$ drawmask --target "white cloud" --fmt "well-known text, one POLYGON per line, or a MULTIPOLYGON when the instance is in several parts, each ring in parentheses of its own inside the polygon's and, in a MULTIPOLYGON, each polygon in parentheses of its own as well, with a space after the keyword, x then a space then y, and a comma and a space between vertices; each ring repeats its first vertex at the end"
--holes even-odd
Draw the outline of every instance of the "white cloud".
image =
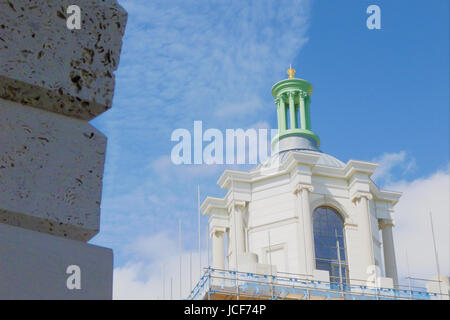
POLYGON ((265 129, 270 130, 271 128, 268 122, 261 121, 259 122, 258 122, 250 126, 250 128, 261 129, 265 129))
MULTIPOLYGON (((172 237, 167 233, 162 232, 145 238, 140 238, 130 245, 127 246, 125 250, 132 257, 126 265, 114 269, 114 299, 163 299, 163 284, 165 284, 164 299, 170 299, 172 290, 172 299, 180 299, 180 273, 179 250, 177 246, 177 239, 172 237), (171 278, 172 280, 172 289, 171 288, 171 278)), ((187 298, 191 290, 191 278, 193 287, 198 282, 200 272, 198 250, 192 252, 183 250, 181 255, 182 259, 181 282, 181 299, 187 298)), ((207 255, 206 251, 202 251, 202 267, 206 266, 207 255)))
MULTIPOLYGON (((408 274, 406 257, 408 253, 409 269, 412 277, 428 279, 437 275, 429 212, 432 212, 437 248, 439 257, 440 273, 450 276, 450 208, 449 204, 450 186, 450 178, 448 170, 439 170, 429 176, 418 178, 408 181, 402 178, 415 169, 416 163, 414 158, 404 151, 394 153, 385 153, 371 161, 379 163, 379 166, 371 178, 386 189, 404 192, 395 208, 395 219, 396 225, 394 232, 398 270, 400 277, 405 278, 408 274)), ((424 286, 426 282, 416 281, 415 285, 424 286)), ((403 284, 408 283, 403 278, 403 284)))
POLYGON ((242 116, 250 114, 253 114, 259 110, 264 105, 258 97, 254 97, 246 101, 243 101, 223 104, 218 106, 215 115, 219 117, 225 117, 237 115, 242 116))
MULTIPOLYGON (((428 279, 437 275, 429 214, 431 211, 433 216, 433 222, 439 259, 441 275, 450 276, 450 208, 449 204, 450 184, 450 176, 448 170, 441 170, 427 177, 416 179, 410 182, 398 182, 390 184, 386 189, 404 192, 395 209, 395 217, 396 225, 394 232, 398 269, 401 276, 405 277, 407 273, 406 251, 407 251, 411 276, 428 279)), ((416 281, 416 285, 423 286, 424 282, 416 281)))
POLYGON ((227 166, 215 165, 175 166, 170 162, 171 132, 177 128, 191 128, 194 120, 203 120, 206 128, 246 127, 255 121, 266 121, 274 115, 273 102, 269 101, 270 107, 267 112, 260 112, 267 106, 261 103, 263 95, 270 95, 270 89, 274 82, 285 76, 286 67, 292 62, 308 39, 306 35, 310 9, 310 0, 251 1, 231 1, 131 0, 120 0, 128 15, 119 68, 116 73, 116 87, 113 108, 91 122, 108 136, 108 148, 105 171, 102 205, 102 231, 96 239, 106 245, 114 247, 117 265, 122 266, 128 261, 122 252, 123 243, 129 242, 139 235, 153 233, 196 210, 196 186, 200 185, 203 190, 213 190, 218 177, 227 166), (222 117, 215 114, 224 105, 222 117), (240 101, 247 104, 238 108, 240 101))
POLYGON ((159 175, 163 182, 167 182, 181 179, 185 179, 202 178, 209 177, 220 174, 220 172, 224 170, 224 166, 214 164, 210 165, 206 164, 185 164, 175 165, 171 160, 170 156, 163 156, 151 162, 151 167, 157 175, 159 175))
POLYGON ((415 160, 404 151, 402 151, 395 153, 384 153, 379 157, 374 158, 370 161, 380 164, 372 176, 372 179, 379 184, 383 185, 392 183, 392 178, 396 169, 400 171, 400 175, 402 176, 414 169, 416 165, 415 160))
MULTIPOLYGON (((224 118, 230 123, 241 122, 243 126, 248 124, 249 115, 255 115, 264 105, 261 101, 261 94, 268 93, 273 82, 280 79, 289 64, 308 40, 306 36, 310 6, 310 0, 292 0, 243 2, 233 1, 214 2, 206 1, 122 0, 121 3, 128 12, 128 19, 120 63, 117 73, 117 85, 115 97, 115 107, 96 121, 101 126, 108 128, 108 136, 121 146, 111 155, 119 157, 130 141, 125 137, 134 137, 134 144, 165 141, 170 142, 168 131, 175 127, 183 127, 193 119, 207 119, 215 126, 224 125, 224 118)), ((265 118, 274 113, 267 112, 265 118)))

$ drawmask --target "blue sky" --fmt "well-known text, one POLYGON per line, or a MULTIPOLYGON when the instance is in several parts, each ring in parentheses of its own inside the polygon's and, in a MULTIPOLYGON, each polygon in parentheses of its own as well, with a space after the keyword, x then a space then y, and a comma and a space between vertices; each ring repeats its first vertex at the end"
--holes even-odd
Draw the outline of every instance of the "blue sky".
MULTIPOLYGON (((193 120, 202 120, 204 128, 225 128, 276 127, 276 114, 270 90, 272 85, 285 77, 290 62, 297 71, 296 76, 307 80, 314 86, 311 109, 313 130, 321 137, 321 149, 345 162, 351 159, 379 161, 383 164, 376 176, 380 186, 401 186, 405 188, 439 173, 448 174, 449 150, 449 71, 448 48, 449 3, 445 0, 422 1, 400 0, 395 1, 363 0, 326 1, 322 0, 258 1, 171 1, 119 0, 129 15, 116 82, 113 108, 90 122, 108 137, 102 204, 101 231, 91 243, 114 248, 116 268, 156 259, 154 254, 146 255, 137 249, 150 237, 164 248, 164 240, 176 235, 178 220, 182 220, 185 251, 196 250, 197 224, 197 184, 201 188, 203 200, 206 195, 220 196, 224 193, 215 183, 226 166, 174 166, 170 161, 170 152, 175 143, 170 141, 171 132, 178 128, 193 129, 193 120), (382 30, 368 30, 366 26, 366 7, 375 3, 381 7, 382 30)), ((207 219, 202 217, 202 230, 206 228, 207 219)))

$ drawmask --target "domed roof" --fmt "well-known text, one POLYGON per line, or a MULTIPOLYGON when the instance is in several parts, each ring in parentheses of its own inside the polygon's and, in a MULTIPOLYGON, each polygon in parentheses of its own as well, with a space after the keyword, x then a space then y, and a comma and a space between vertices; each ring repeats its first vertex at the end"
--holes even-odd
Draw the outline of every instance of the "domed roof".
POLYGON ((318 155, 319 159, 316 164, 319 165, 328 167, 341 168, 345 167, 344 163, 338 159, 328 154, 318 151, 303 149, 289 149, 291 150, 282 151, 271 156, 261 163, 254 167, 251 171, 255 171, 264 168, 269 168, 273 166, 278 166, 282 164, 289 157, 291 153, 298 153, 318 155))

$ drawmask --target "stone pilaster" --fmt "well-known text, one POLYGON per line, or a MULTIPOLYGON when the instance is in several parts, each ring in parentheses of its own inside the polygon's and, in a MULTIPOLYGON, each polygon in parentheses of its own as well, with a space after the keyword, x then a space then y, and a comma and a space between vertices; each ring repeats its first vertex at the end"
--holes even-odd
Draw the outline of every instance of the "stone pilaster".
POLYGON ((224 228, 215 228, 211 231, 212 243, 213 266, 213 268, 218 269, 225 269, 225 263, 224 259, 225 251, 224 235, 226 231, 224 228))
POLYGON ((235 267, 238 262, 240 256, 243 256, 246 252, 245 228, 243 215, 245 214, 246 206, 246 202, 238 200, 233 200, 231 204, 229 205, 228 210, 230 214, 230 233, 231 243, 230 243, 232 255, 230 256, 229 263, 235 267))
POLYGON ((360 270, 361 274, 365 274, 368 267, 375 265, 373 249, 372 236, 372 232, 370 222, 370 216, 369 205, 368 201, 372 199, 372 195, 370 193, 362 192, 357 192, 352 198, 352 200, 355 204, 357 209, 358 219, 358 232, 362 241, 361 242, 361 253, 360 251, 363 267, 364 265, 364 270, 360 270))
POLYGON ((310 202, 309 195, 313 190, 313 186, 308 184, 297 184, 293 193, 297 195, 298 207, 301 208, 299 216, 300 220, 301 230, 299 230, 303 233, 305 241, 305 252, 306 274, 312 275, 315 269, 314 239, 313 230, 313 226, 312 215, 310 207, 310 202))
POLYGON ((379 219, 379 228, 382 232, 382 236, 384 257, 385 269, 386 277, 393 279, 394 286, 398 286, 398 278, 396 261, 394 245, 393 234, 392 229, 394 225, 393 220, 383 219, 379 219))

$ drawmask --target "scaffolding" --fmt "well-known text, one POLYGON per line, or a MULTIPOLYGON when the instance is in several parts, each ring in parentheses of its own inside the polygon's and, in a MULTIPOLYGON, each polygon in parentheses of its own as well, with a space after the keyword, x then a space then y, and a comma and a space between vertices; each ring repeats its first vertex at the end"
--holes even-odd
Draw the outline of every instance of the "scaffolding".
MULTIPOLYGON (((281 273, 274 275, 259 274, 227 270, 214 269, 209 266, 204 272, 200 280, 190 293, 188 300, 428 300, 437 299, 437 293, 429 293, 424 287, 414 287, 382 288, 367 284, 367 280, 360 280, 350 279, 351 285, 313 280, 304 275, 281 273)), ((446 293, 446 299, 450 298, 446 293)))

